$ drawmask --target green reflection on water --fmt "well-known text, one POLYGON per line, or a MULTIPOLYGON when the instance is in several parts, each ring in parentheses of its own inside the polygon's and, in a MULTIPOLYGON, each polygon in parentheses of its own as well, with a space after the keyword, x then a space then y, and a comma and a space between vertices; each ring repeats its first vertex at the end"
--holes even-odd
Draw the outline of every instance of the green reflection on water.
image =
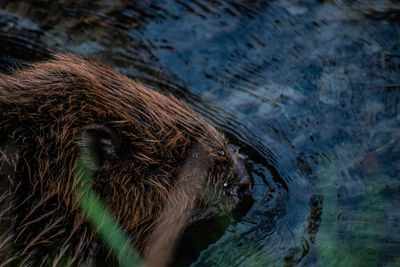
POLYGON ((317 238, 316 247, 318 262, 320 266, 377 266, 382 259, 378 259, 381 248, 381 244, 385 234, 384 210, 382 204, 384 200, 382 179, 384 178, 382 174, 376 174, 364 177, 365 181, 359 186, 365 186, 365 191, 363 195, 350 196, 352 203, 347 205, 356 205, 356 208, 349 207, 339 202, 338 193, 338 187, 341 185, 339 171, 340 169, 333 162, 324 161, 321 165, 318 176, 319 182, 319 188, 324 196, 323 206, 322 221, 317 238), (344 219, 340 218, 345 215, 344 219))

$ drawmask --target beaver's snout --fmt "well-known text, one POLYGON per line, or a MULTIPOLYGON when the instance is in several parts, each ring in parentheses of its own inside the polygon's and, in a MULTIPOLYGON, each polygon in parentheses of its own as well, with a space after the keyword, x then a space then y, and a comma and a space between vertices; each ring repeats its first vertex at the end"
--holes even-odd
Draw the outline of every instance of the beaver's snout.
POLYGON ((237 201, 242 201, 251 198, 251 193, 254 181, 253 180, 253 179, 248 172, 246 167, 247 163, 245 158, 240 154, 236 151, 232 153, 232 158, 237 169, 238 178, 237 183, 235 187, 235 194, 237 197, 237 201))
POLYGON ((254 182, 252 178, 249 174, 246 168, 246 160, 241 154, 237 153, 235 154, 236 162, 235 162, 237 167, 239 179, 239 185, 237 190, 237 194, 239 198, 239 199, 243 199, 245 197, 250 197, 252 188, 254 182))
POLYGON ((232 153, 232 158, 237 169, 238 179, 237 185, 235 188, 236 194, 236 207, 234 211, 233 215, 238 219, 244 216, 249 210, 253 204, 254 200, 251 194, 254 182, 252 177, 247 170, 247 162, 245 158, 240 154, 237 151, 232 153))

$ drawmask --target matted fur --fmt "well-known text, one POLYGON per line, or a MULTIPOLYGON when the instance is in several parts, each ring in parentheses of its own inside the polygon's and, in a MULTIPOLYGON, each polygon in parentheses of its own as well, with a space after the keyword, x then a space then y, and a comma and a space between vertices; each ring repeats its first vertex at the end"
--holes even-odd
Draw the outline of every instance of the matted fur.
POLYGON ((236 202, 235 197, 228 198, 224 203, 215 204, 214 200, 222 197, 224 187, 231 188, 239 182, 238 171, 231 151, 220 134, 184 103, 171 96, 165 96, 143 86, 99 63, 71 55, 55 55, 53 60, 33 64, 10 75, 0 75, 0 105, 1 163, 8 165, 6 172, 2 167, 0 206, 0 261, 35 266, 42 264, 49 265, 59 262, 66 264, 93 264, 107 249, 80 212, 74 193, 73 171, 76 165, 78 152, 82 150, 82 135, 87 127, 99 125, 110 130, 115 137, 115 155, 97 169, 93 178, 92 186, 109 208, 140 253, 158 236, 151 235, 157 225, 164 225, 163 207, 176 208, 175 217, 184 214, 186 224, 210 213, 211 206, 219 205, 230 210, 236 202), (184 165, 191 166, 186 158, 193 158, 192 151, 194 144, 199 145, 206 170, 202 175, 185 171, 185 179, 203 179, 199 186, 206 188, 197 194, 187 193, 173 194, 175 186, 184 165), (180 202, 186 202, 180 213, 179 206, 180 202))

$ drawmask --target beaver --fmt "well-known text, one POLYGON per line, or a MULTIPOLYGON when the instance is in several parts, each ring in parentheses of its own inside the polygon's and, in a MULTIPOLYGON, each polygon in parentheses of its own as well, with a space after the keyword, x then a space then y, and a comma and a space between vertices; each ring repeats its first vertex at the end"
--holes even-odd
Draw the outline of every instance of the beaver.
POLYGON ((61 54, 55 54, 50 60, 33 63, 8 75, 0 74, 0 152, 1 157, 0 188, 0 259, 4 264, 31 266, 64 264, 69 265, 97 265, 102 261, 115 264, 116 258, 82 209, 76 189, 79 179, 75 171, 80 158, 92 175, 89 186, 110 212, 121 230, 149 267, 167 265, 182 232, 189 224, 211 215, 230 211, 236 207, 242 197, 250 194, 252 181, 246 169, 243 156, 232 150, 220 133, 183 102, 170 95, 167 96, 147 88, 106 66, 81 56, 61 54))

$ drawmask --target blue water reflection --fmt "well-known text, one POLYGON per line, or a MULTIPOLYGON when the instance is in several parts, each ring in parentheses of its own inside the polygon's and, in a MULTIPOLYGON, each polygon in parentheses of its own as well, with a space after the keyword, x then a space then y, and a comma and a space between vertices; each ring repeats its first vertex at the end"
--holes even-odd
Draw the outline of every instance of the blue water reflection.
POLYGON ((0 1, 0 44, 4 49, 0 53, 0 68, 6 72, 11 64, 45 57, 49 50, 69 51, 93 57, 157 90, 173 93, 183 98, 199 113, 222 132, 247 157, 255 179, 254 205, 242 220, 230 224, 220 238, 203 250, 191 266, 292 266, 394 266, 400 264, 400 211, 398 207, 400 195, 400 135, 399 131, 400 71, 400 4, 396 1, 341 0, 331 1, 238 1, 231 0, 163 1, 117 1, 73 2, 58 1, 49 6, 38 3, 0 1))

